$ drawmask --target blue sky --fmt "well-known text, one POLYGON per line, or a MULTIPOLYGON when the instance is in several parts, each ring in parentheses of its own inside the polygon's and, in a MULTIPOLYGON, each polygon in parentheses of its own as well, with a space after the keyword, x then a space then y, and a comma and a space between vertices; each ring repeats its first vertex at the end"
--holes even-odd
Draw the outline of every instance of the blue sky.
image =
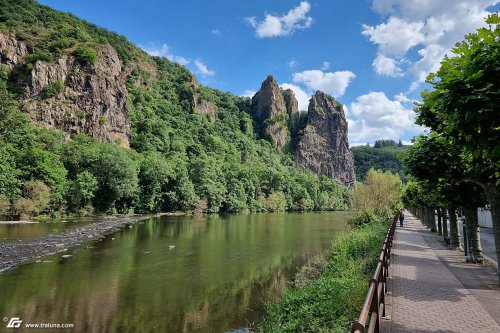
POLYGON ((344 105, 349 123, 349 139, 351 145, 371 143, 380 138, 409 140, 424 129, 413 124, 414 116, 411 105, 425 87, 423 82, 428 73, 437 69, 442 58, 457 41, 484 24, 484 19, 490 11, 500 10, 499 0, 369 0, 245 1, 239 0, 135 1, 129 0, 85 1, 43 0, 39 2, 61 11, 70 12, 81 18, 121 34, 150 53, 166 57, 182 64, 192 71, 203 84, 239 95, 252 95, 269 73, 274 75, 280 85, 294 90, 302 108, 306 109, 308 99, 317 89, 322 90, 332 95, 344 105))

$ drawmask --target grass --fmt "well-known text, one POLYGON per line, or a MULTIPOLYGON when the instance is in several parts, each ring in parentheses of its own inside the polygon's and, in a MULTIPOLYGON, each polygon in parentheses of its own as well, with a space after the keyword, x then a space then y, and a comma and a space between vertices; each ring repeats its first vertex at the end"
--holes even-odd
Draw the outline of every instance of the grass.
POLYGON ((260 332, 266 333, 277 332, 347 332, 352 322, 356 320, 362 307, 368 288, 368 279, 373 273, 376 267, 379 253, 386 234, 389 222, 379 218, 372 222, 343 233, 333 241, 321 268, 318 267, 318 261, 314 262, 314 266, 300 270, 315 277, 311 280, 304 283, 303 274, 299 273, 300 283, 287 290, 279 303, 268 305, 267 315, 259 328, 260 332), (311 274, 311 270, 318 272, 318 274, 311 274))

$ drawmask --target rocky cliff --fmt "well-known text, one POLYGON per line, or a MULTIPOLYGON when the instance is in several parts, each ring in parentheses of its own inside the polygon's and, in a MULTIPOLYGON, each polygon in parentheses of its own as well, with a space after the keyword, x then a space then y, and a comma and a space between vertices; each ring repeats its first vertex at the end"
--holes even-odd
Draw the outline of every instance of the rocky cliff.
POLYGON ((300 166, 317 174, 324 175, 337 180, 346 186, 350 187, 354 186, 355 181, 355 177, 353 157, 348 144, 348 130, 347 123, 342 106, 331 97, 320 91, 319 91, 311 98, 308 109, 308 120, 303 135, 300 139, 295 155, 295 160, 300 166))
MULTIPOLYGON (((255 128, 259 137, 270 140, 278 150, 282 152, 289 140, 288 121, 289 116, 287 111, 287 102, 285 100, 284 93, 278 85, 274 77, 268 76, 266 80, 262 83, 260 90, 252 97, 251 110, 255 128)), ((292 105, 291 101, 288 105, 292 105)))
MULTIPOLYGON (((97 59, 94 64, 82 66, 72 55, 62 55, 55 61, 36 61, 25 76, 22 83, 23 90, 20 96, 22 110, 27 113, 32 122, 47 128, 54 128, 64 131, 69 136, 76 133, 83 133, 103 141, 115 142, 125 147, 129 146, 131 130, 130 118, 128 113, 125 80, 132 70, 123 66, 114 48, 109 45, 102 45, 97 50, 97 59), (53 88, 51 94, 46 93, 47 86, 53 88)), ((0 34, 0 47, 1 53, 0 62, 12 69, 23 65, 24 57, 30 53, 27 46, 13 37, 0 34)))

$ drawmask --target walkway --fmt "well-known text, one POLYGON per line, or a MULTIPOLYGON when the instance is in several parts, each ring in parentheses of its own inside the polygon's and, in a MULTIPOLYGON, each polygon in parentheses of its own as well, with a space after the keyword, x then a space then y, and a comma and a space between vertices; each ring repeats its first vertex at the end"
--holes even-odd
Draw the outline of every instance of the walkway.
POLYGON ((420 221, 407 212, 404 227, 396 229, 391 270, 392 279, 389 283, 389 290, 393 296, 388 299, 387 314, 390 320, 384 320, 383 332, 400 333, 453 333, 500 332, 500 289, 497 285, 496 271, 493 266, 487 264, 483 265, 466 264, 463 253, 446 248, 440 241, 440 237, 424 228, 420 221))

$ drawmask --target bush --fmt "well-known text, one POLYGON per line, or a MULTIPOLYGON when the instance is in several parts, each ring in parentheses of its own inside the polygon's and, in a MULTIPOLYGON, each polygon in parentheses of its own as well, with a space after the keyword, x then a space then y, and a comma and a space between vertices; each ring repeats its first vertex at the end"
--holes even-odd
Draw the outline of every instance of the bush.
POLYGON ((93 49, 85 45, 80 45, 73 53, 73 55, 78 62, 83 66, 93 65, 97 60, 98 58, 98 53, 93 49))
POLYGON ((0 217, 5 217, 10 216, 10 204, 9 200, 5 197, 4 196, 0 196, 0 217))
POLYGON ((352 217, 348 219, 348 225, 355 228, 357 227, 364 226, 362 225, 373 223, 378 221, 378 217, 372 212, 366 211, 362 211, 364 212, 358 213, 352 217))
POLYGON ((64 91, 64 84, 61 80, 57 80, 49 83, 42 89, 42 96, 45 100, 45 98, 49 98, 57 96, 64 91))

